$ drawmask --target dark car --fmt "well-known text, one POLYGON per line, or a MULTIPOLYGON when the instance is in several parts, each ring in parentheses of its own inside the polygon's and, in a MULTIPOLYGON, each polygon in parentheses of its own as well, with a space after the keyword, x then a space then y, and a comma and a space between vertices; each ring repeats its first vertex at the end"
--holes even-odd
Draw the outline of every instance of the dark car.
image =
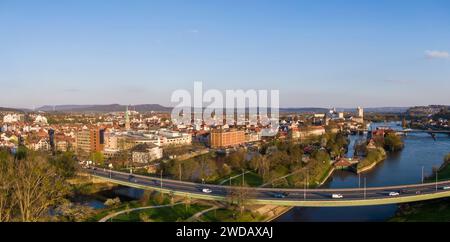
POLYGON ((137 182, 137 178, 136 180, 135 176, 131 175, 129 175, 128 180, 131 182, 137 182))
POLYGON ((280 192, 282 193, 275 193, 274 192, 273 197, 278 198, 286 198, 289 194, 285 192, 280 192))

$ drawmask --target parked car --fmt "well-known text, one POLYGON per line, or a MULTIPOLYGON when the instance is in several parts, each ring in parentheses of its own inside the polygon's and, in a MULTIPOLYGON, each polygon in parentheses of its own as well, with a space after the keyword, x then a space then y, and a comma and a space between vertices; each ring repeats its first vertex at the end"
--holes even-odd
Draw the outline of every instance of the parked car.
POLYGON ((445 186, 441 189, 446 190, 450 190, 450 186, 445 186))

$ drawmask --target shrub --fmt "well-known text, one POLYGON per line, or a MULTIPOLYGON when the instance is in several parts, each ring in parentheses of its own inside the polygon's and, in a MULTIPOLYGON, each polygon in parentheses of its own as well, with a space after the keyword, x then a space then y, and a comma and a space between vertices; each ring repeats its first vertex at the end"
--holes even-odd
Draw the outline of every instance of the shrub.
POLYGON ((104 204, 105 206, 110 207, 117 206, 121 204, 120 198, 118 197, 117 197, 113 199, 107 199, 104 204))

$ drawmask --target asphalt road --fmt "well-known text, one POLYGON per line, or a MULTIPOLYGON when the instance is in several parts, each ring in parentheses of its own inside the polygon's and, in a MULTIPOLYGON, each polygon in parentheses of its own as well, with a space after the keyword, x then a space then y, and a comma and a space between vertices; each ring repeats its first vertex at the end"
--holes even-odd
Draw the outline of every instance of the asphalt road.
MULTIPOLYGON (((287 189, 265 188, 252 188, 251 193, 253 198, 261 200, 279 200, 308 201, 322 201, 353 200, 388 198, 411 196, 444 192, 450 192, 443 187, 450 187, 450 181, 443 182, 408 185, 382 187, 378 187, 342 189, 287 189), (332 194, 340 194, 343 198, 332 198, 332 194), (392 196, 388 195, 392 192, 396 192, 400 195, 392 196), (281 197, 276 196, 283 193, 288 195, 281 197)), ((230 188, 229 186, 205 184, 178 181, 174 180, 157 178, 119 172, 101 168, 93 168, 89 169, 85 169, 86 172, 94 175, 107 178, 125 182, 129 182, 150 187, 157 189, 162 187, 164 189, 195 194, 204 194, 201 189, 208 188, 212 191, 206 195, 226 196, 230 188)))

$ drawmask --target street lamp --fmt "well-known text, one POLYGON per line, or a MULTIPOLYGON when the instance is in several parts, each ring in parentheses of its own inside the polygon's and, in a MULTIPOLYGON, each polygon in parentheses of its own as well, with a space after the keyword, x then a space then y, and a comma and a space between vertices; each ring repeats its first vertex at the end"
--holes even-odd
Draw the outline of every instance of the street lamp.
POLYGON ((306 200, 306 180, 304 183, 304 200, 306 200))
POLYGON ((422 178, 421 179, 423 185, 424 182, 424 166, 422 166, 422 178))
POLYGON ((366 177, 364 177, 364 201, 366 198, 366 177))
POLYGON ((308 187, 308 174, 309 176, 308 171, 307 169, 306 174, 306 181, 304 185, 305 186, 304 189, 304 200, 306 200, 306 194, 308 187))
POLYGON ((161 191, 163 187, 163 175, 162 177, 163 173, 163 171, 161 168, 160 175, 160 187, 161 191))
POLYGON ((113 166, 111 162, 109 165, 108 164, 110 174, 110 178, 112 178, 112 170, 113 166))
POLYGON ((436 169, 436 176, 435 189, 437 193, 438 187, 438 172, 436 169))
POLYGON ((361 188, 361 175, 362 174, 358 173, 358 188, 361 188))
POLYGON ((242 186, 244 186, 245 182, 245 172, 244 171, 246 170, 242 169, 242 186))

